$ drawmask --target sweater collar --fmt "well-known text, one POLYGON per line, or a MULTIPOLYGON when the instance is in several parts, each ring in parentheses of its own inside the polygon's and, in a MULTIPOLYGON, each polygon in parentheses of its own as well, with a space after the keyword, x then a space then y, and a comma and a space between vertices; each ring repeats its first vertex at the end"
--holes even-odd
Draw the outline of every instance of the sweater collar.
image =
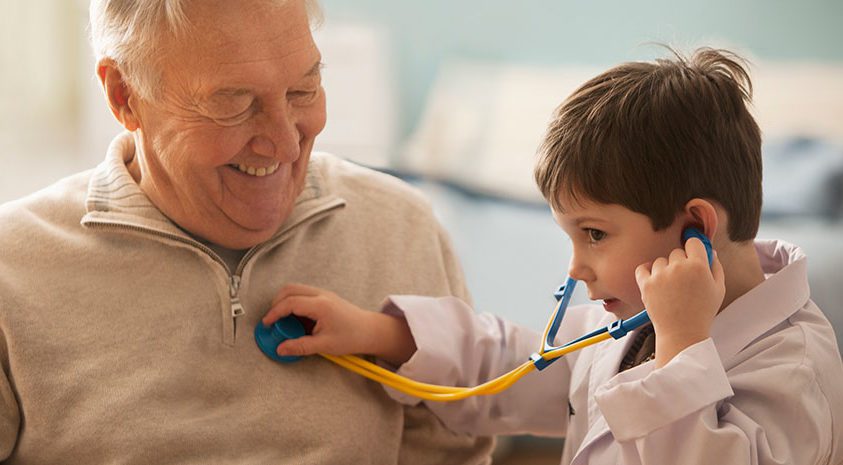
MULTIPOLYGON (((132 133, 124 132, 116 137, 109 146, 106 157, 95 169, 89 182, 86 200, 86 215, 82 218, 81 225, 88 226, 95 224, 106 224, 151 230, 192 239, 190 235, 180 228, 160 211, 149 199, 132 177, 125 164, 135 156, 135 145, 132 133)), ((319 154, 314 154, 309 163, 305 186, 297 199, 293 210, 288 218, 275 234, 273 239, 315 214, 336 207, 345 205, 345 200, 333 195, 325 179, 319 154)))

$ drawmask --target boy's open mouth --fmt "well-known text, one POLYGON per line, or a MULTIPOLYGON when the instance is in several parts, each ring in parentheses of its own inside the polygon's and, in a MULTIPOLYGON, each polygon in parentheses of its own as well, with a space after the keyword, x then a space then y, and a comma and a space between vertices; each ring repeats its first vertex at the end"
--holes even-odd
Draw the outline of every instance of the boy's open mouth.
POLYGON ((603 305, 605 310, 610 312, 614 310, 617 306, 619 306, 621 302, 617 299, 613 298, 608 298, 610 299, 604 299, 603 301, 603 305))

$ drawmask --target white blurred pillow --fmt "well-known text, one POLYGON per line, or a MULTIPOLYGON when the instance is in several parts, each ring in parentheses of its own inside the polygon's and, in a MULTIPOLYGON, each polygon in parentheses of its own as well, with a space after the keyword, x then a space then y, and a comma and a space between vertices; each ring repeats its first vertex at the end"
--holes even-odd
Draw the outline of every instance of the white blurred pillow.
MULTIPOLYGON (((585 66, 538 67, 521 65, 468 62, 444 64, 433 85, 418 127, 411 136, 399 161, 400 168, 435 178, 457 183, 478 192, 528 201, 542 201, 532 174, 536 152, 554 109, 584 82, 602 72, 605 68, 585 66)), ((784 139, 795 136, 807 136, 843 143, 843 65, 822 64, 762 63, 750 68, 756 93, 752 110, 762 129, 765 139, 784 139)))
POLYGON ((765 140, 782 140, 796 137, 825 140, 843 146, 843 63, 799 62, 779 62, 755 60, 750 69, 754 92, 753 104, 751 109, 760 127, 765 140))
POLYGON ((503 64, 459 62, 444 65, 433 85, 418 128, 411 136, 401 159, 401 167, 425 175, 454 182, 479 192, 531 201, 541 201, 542 197, 534 183, 532 171, 537 150, 554 109, 581 84, 598 73, 600 69, 587 67, 541 68, 503 64))

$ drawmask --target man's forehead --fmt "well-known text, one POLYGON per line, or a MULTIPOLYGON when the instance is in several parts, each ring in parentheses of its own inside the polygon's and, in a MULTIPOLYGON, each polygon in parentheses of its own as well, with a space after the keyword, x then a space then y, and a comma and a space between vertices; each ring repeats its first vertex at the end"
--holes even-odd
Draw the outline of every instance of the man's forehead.
POLYGON ((239 25, 259 27, 268 26, 273 30, 283 33, 290 29, 295 29, 303 25, 310 30, 310 19, 304 0, 204 0, 196 2, 191 2, 186 15, 194 30, 208 29, 215 30, 223 35, 232 31, 232 27, 239 25))
POLYGON ((181 44, 176 44, 167 58, 164 72, 171 75, 197 97, 204 95, 216 94, 237 96, 249 92, 294 85, 302 80, 319 74, 321 56, 312 36, 304 9, 293 16, 277 10, 268 15, 275 17, 257 19, 252 23, 252 14, 235 14, 207 27, 201 24, 181 44))
POLYGON ((246 0, 250 5, 246 8, 239 2, 214 1, 200 7, 196 6, 190 13, 191 27, 166 47, 179 61, 210 65, 244 64, 269 60, 275 61, 295 58, 295 56, 316 48, 312 35, 306 10, 301 0, 292 0, 284 2, 274 2, 270 0, 246 0))

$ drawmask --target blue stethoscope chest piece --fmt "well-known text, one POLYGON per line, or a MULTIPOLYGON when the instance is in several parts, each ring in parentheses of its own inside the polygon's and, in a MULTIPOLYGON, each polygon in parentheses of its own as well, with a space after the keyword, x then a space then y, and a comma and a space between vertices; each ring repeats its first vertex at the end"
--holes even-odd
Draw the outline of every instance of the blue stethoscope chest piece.
POLYGON ((267 327, 260 323, 256 325, 254 333, 256 342, 261 351, 268 357, 273 360, 286 363, 298 361, 302 357, 296 356, 281 356, 277 354, 276 350, 279 344, 288 339, 293 339, 301 337, 306 334, 304 327, 295 317, 290 316, 279 320, 267 327))

